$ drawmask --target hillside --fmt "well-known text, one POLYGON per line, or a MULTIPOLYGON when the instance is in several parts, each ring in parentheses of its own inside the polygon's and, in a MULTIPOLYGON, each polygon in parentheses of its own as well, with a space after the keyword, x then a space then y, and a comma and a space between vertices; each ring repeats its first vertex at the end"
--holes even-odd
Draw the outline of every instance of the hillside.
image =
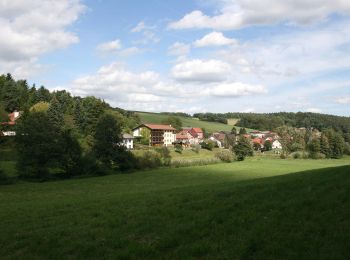
MULTIPOLYGON (((232 127, 231 125, 223 124, 224 123, 214 122, 202 121, 196 118, 178 116, 181 120, 184 128, 185 127, 197 127, 204 128, 206 131, 211 133, 217 131, 231 131, 232 127)), ((141 119, 142 123, 160 123, 168 117, 168 115, 156 113, 140 112, 136 112, 136 113, 141 119)), ((248 132, 251 129, 247 129, 248 132)), ((238 130, 240 129, 238 126, 238 130)))
POLYGON ((58 259, 69 258, 73 259, 114 258, 125 259, 146 258, 189 259, 187 258, 229 259, 350 259, 350 223, 348 217, 350 213, 350 161, 348 157, 340 160, 294 160, 252 159, 241 163, 223 164, 201 167, 156 170, 136 173, 44 183, 25 183, 0 187, 0 254, 2 259, 58 259))

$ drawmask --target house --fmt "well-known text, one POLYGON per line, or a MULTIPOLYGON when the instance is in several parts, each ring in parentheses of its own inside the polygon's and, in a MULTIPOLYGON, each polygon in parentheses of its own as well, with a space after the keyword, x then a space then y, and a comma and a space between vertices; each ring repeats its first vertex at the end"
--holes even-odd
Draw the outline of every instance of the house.
POLYGON ((255 144, 260 146, 260 150, 261 149, 265 146, 263 144, 264 142, 262 138, 257 138, 259 137, 252 139, 253 146, 255 144))
POLYGON ((190 132, 192 135, 192 136, 196 137, 200 140, 203 140, 204 138, 204 133, 202 129, 200 128, 192 128, 191 127, 190 132))
POLYGON ((183 128, 181 131, 176 134, 176 142, 182 144, 186 146, 191 145, 199 144, 199 140, 198 137, 193 136, 191 130, 191 128, 183 128))
POLYGON ((172 125, 152 124, 143 124, 133 129, 133 137, 141 139, 143 138, 148 141, 149 145, 152 146, 168 146, 173 145, 173 144, 176 140, 176 129, 171 126, 172 125))
POLYGON ((123 133, 122 136, 122 142, 121 144, 127 148, 129 150, 134 148, 133 145, 133 141, 134 137, 131 135, 127 133, 123 133))
POLYGON ((280 140, 274 140, 272 143, 272 149, 282 149, 282 144, 278 141, 280 140))
POLYGON ((16 132, 11 129, 16 123, 16 120, 21 116, 22 112, 15 111, 9 114, 8 113, 9 121, 7 122, 1 122, 1 125, 4 126, 5 130, 1 132, 0 131, 0 135, 5 136, 15 136, 16 134, 16 132))

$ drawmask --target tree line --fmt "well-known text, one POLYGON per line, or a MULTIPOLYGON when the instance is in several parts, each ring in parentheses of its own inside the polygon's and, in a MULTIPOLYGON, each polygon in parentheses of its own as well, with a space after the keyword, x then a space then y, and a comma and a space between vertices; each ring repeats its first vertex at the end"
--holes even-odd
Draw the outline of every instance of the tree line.
POLYGON ((29 86, 26 80, 16 80, 10 74, 0 76, 0 122, 8 122, 8 113, 15 111, 21 111, 21 115, 14 126, 2 124, 0 130, 7 130, 16 131, 16 138, 0 138, 1 146, 8 142, 12 149, 16 150, 17 169, 20 177, 46 179, 54 177, 66 177, 83 174, 93 174, 105 172, 109 170, 125 171, 134 167, 134 157, 121 144, 122 132, 127 132, 140 123, 140 119, 135 113, 112 107, 103 100, 91 96, 82 98, 73 96, 65 90, 55 91, 50 91, 44 87, 29 86))

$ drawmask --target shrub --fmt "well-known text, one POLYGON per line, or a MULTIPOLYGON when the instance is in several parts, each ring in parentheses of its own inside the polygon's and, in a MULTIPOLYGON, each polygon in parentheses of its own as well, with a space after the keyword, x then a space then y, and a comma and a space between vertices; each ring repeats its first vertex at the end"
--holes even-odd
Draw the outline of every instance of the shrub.
POLYGON ((293 153, 292 157, 295 159, 299 159, 303 156, 298 152, 294 152, 296 153, 293 153))
POLYGON ((176 144, 175 147, 175 152, 182 154, 183 148, 181 144, 176 144))
POLYGON ((199 166, 213 164, 220 163, 221 161, 220 159, 216 158, 200 158, 198 159, 174 159, 171 164, 171 166, 176 167, 184 167, 195 166, 199 166))
POLYGON ((198 154, 201 148, 202 147, 198 144, 194 145, 192 145, 192 151, 193 151, 198 154))
POLYGON ((161 157, 159 153, 151 150, 150 151, 146 151, 141 157, 137 158, 138 160, 138 167, 141 169, 152 168, 156 168, 161 166, 162 165, 161 161, 161 157))
POLYGON ((202 149, 206 149, 212 151, 212 150, 215 146, 216 145, 215 142, 208 140, 210 141, 204 142, 203 142, 200 144, 202 149))
POLYGON ((234 156, 232 152, 228 150, 221 150, 215 154, 215 157, 219 159, 224 162, 230 163, 230 162, 234 161, 234 156))
POLYGON ((286 156, 283 152, 280 156, 281 159, 286 159, 286 156))
POLYGON ((9 178, 8 177, 4 172, 4 171, 0 169, 0 184, 7 184, 9 182, 9 178))
POLYGON ((159 153, 161 161, 164 166, 169 166, 171 162, 171 158, 170 151, 167 147, 163 146, 163 147, 158 148, 157 147, 156 152, 159 153))

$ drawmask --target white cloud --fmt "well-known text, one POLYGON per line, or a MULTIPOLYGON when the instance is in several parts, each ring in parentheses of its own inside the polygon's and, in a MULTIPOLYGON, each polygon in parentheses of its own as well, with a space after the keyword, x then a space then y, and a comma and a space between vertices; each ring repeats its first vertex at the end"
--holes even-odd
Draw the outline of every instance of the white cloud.
POLYGON ((144 23, 144 21, 142 21, 138 23, 138 24, 130 31, 134 33, 139 32, 141 32, 147 30, 151 30, 155 29, 155 26, 149 26, 144 23))
MULTIPOLYGON (((20 67, 28 67, 29 64, 34 64, 39 57, 44 54, 55 50, 64 48, 79 41, 78 37, 66 28, 76 21, 81 13, 85 10, 85 6, 78 0, 63 0, 59 1, 47 0, 34 0, 30 1, 18 0, 0 1, 0 72, 13 72, 20 67)), ((27 74, 28 70, 23 74, 27 74)))
POLYGON ((190 45, 179 42, 175 42, 175 43, 171 45, 168 49, 168 53, 169 55, 178 56, 186 56, 190 51, 190 45))
POLYGON ((336 102, 339 104, 350 104, 350 96, 346 97, 343 97, 336 99, 336 102))
POLYGON ((131 32, 136 33, 142 33, 143 38, 138 40, 136 40, 132 43, 137 44, 143 44, 145 45, 151 43, 157 43, 161 40, 160 39, 155 33, 156 26, 150 26, 146 25, 143 21, 140 21, 131 31, 131 32))
POLYGON ((308 109, 307 107, 306 112, 318 113, 321 113, 322 111, 322 109, 313 107, 309 108, 308 109))
POLYGON ((245 96, 259 94, 263 94, 267 93, 267 89, 264 86, 260 85, 245 84, 240 82, 226 82, 217 85, 211 88, 208 88, 205 92, 210 95, 218 97, 228 97, 226 98, 245 96))
POLYGON ((138 54, 142 52, 143 50, 139 49, 141 48, 134 47, 130 47, 119 51, 118 54, 121 56, 126 57, 138 54))
POLYGON ((97 47, 97 50, 103 52, 114 52, 121 49, 122 47, 121 43, 119 39, 117 39, 115 40, 99 44, 97 47))
POLYGON ((306 24, 325 19, 330 15, 334 13, 350 15, 350 2, 343 0, 312 0, 308 1, 302 0, 222 0, 217 2, 221 7, 220 13, 212 16, 206 15, 200 11, 196 10, 188 14, 178 21, 170 23, 168 27, 171 29, 185 29, 194 28, 198 29, 209 28, 217 30, 231 30, 240 28, 251 25, 259 25, 274 24, 282 22, 301 24, 306 24))
POLYGON ((214 31, 206 35, 202 38, 198 40, 197 40, 192 44, 196 47, 200 47, 217 46, 221 46, 237 44, 237 40, 228 38, 223 35, 223 33, 214 31))
POLYGON ((218 60, 206 60, 194 59, 177 64, 172 68, 171 73, 172 77, 177 80, 181 81, 194 82, 217 82, 224 81, 228 75, 231 71, 231 67, 228 63, 218 60))

